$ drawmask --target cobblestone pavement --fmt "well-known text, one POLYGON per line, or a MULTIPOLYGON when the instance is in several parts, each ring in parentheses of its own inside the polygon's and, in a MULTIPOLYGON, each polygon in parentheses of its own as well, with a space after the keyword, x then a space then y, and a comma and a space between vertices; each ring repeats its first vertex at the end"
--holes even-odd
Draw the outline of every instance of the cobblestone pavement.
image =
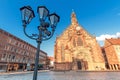
MULTIPOLYGON (((39 72, 38 75, 38 79, 36 80, 120 80, 120 72, 83 72, 79 71, 79 72, 74 71, 60 72, 46 71, 42 71, 44 72, 39 72)), ((17 73, 13 74, 1 74, 0 76, 0 80, 32 80, 33 78, 33 72, 25 72, 27 73, 23 72, 24 73, 20 72, 22 73, 19 73, 15 74, 17 73)))

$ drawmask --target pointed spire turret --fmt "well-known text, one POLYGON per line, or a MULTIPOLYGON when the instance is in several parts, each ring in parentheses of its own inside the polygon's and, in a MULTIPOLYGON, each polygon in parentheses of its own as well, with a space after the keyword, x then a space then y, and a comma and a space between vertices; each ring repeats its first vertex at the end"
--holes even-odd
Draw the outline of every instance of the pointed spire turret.
POLYGON ((73 11, 75 10, 72 10, 71 19, 71 23, 74 24, 78 24, 78 23, 75 12, 73 11))

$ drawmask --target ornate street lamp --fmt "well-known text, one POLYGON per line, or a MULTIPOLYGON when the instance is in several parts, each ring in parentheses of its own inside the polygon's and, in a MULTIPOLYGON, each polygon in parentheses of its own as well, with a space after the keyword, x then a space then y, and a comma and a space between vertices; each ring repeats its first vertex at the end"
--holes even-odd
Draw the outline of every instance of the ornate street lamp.
POLYGON ((58 21, 59 23, 60 18, 56 13, 50 14, 49 15, 49 10, 44 6, 38 6, 38 7, 37 11, 39 15, 40 25, 39 24, 38 29, 39 33, 38 34, 34 34, 28 35, 26 32, 27 25, 31 22, 31 20, 35 17, 34 12, 30 6, 25 6, 21 8, 20 9, 22 16, 23 30, 26 36, 30 38, 31 39, 32 39, 36 40, 37 44, 37 49, 35 61, 35 67, 34 71, 33 80, 37 80, 38 67, 39 55, 40 49, 40 45, 42 42, 43 41, 50 39, 53 35, 56 28, 58 21), (49 22, 46 22, 46 20, 48 17, 49 22))

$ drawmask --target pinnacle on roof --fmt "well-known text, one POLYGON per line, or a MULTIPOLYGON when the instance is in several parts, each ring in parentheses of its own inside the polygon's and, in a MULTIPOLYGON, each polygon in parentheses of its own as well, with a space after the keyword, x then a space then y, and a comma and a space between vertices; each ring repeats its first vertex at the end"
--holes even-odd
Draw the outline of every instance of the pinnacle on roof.
POLYGON ((72 10, 71 19, 71 23, 74 24, 78 24, 78 23, 75 12, 73 11, 72 10))

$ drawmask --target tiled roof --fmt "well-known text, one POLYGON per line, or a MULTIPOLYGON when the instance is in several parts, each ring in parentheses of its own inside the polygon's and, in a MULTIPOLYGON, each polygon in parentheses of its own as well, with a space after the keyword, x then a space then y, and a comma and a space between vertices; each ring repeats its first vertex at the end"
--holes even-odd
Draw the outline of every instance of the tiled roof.
POLYGON ((48 59, 50 59, 52 62, 54 59, 54 57, 49 56, 48 59))
POLYGON ((112 38, 110 39, 106 39, 107 41, 114 45, 120 45, 120 38, 112 38))

